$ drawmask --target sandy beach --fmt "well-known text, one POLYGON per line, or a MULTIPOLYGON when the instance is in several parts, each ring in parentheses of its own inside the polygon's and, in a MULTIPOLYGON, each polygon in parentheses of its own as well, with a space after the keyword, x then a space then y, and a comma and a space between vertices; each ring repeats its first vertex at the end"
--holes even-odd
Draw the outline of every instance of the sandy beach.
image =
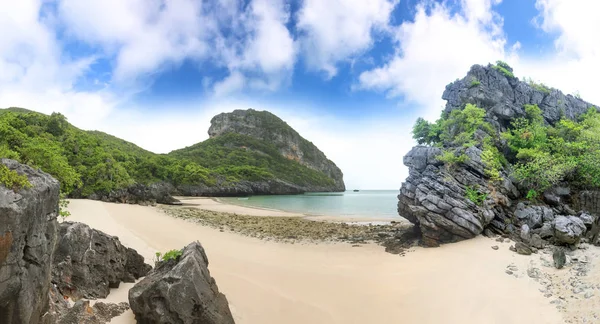
MULTIPOLYGON (((414 248, 403 257, 383 252, 383 247, 373 244, 365 244, 355 247, 346 243, 292 244, 261 240, 207 227, 169 216, 156 207, 114 204, 85 200, 72 200, 69 207, 72 214, 69 221, 79 221, 118 237, 124 245, 134 248, 151 263, 154 253, 182 247, 194 240, 199 240, 205 248, 210 262, 209 268, 220 289, 227 297, 236 322, 241 324, 298 323, 555 323, 565 323, 563 316, 576 316, 580 312, 553 302, 559 293, 560 283, 570 270, 559 271, 542 264, 548 255, 521 256, 508 250, 510 243, 483 237, 435 248, 414 248), (545 296, 544 286, 556 287, 553 298, 545 296), (533 266, 538 267, 538 276, 528 276, 533 266)), ((127 301, 127 291, 132 284, 125 284, 112 291, 108 301, 127 301)), ((598 301, 593 296, 577 307, 591 311, 598 308, 598 301)), ((115 319, 111 323, 135 323, 133 315, 130 311, 115 319)), ((592 271, 590 277, 597 279, 597 272, 592 271)), ((591 259, 586 261, 588 266, 592 263, 591 259)))

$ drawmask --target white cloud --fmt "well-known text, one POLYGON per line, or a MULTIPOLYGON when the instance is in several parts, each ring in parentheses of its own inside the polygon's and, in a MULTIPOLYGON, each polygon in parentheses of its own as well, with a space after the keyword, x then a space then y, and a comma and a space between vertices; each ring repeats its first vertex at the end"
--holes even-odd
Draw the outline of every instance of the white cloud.
POLYGON ((378 30, 383 30, 387 28, 391 13, 398 0, 373 0, 369 1, 355 0, 333 0, 329 1, 315 0, 304 0, 303 5, 298 14, 297 28, 306 34, 301 40, 308 64, 312 67, 326 72, 330 78, 337 73, 336 62, 363 53, 373 45, 373 33, 378 30))
POLYGON ((461 12, 452 13, 446 5, 436 3, 430 7, 419 4, 414 20, 402 23, 395 32, 395 38, 397 43, 396 54, 384 65, 361 74, 357 88, 385 91, 389 97, 403 96, 405 102, 412 102, 418 105, 421 115, 429 119, 437 118, 444 104, 441 97, 446 85, 457 78, 462 77, 474 63, 483 64, 505 58, 507 54, 504 49, 506 40, 501 32, 502 22, 492 11, 492 5, 498 1, 486 1, 464 0, 461 12))
POLYGON ((62 112, 71 116, 81 123, 90 123, 96 118, 101 118, 110 112, 114 104, 110 95, 100 92, 84 92, 73 90, 78 78, 85 73, 90 64, 94 62, 94 58, 85 58, 75 61, 65 59, 63 53, 52 28, 39 20, 42 2, 34 0, 24 0, 16 2, 0 2, 0 30, 11 32, 0 33, 0 107, 17 106, 33 109, 41 112, 50 113, 54 111, 62 112))
POLYGON ((286 26, 290 18, 290 14, 283 0, 254 0, 248 7, 246 12, 240 13, 236 21, 240 24, 245 36, 241 40, 235 37, 223 37, 219 39, 221 47, 222 57, 230 72, 230 77, 215 85, 215 93, 222 95, 226 94, 225 89, 232 92, 241 88, 240 86, 248 86, 253 89, 275 91, 291 77, 296 58, 296 46, 293 38, 286 26), (240 81, 245 78, 245 82, 240 81))
POLYGON ((567 93, 579 92, 584 99, 600 105, 600 93, 597 89, 597 76, 600 72, 600 36, 597 32, 600 28, 600 22, 597 18, 597 13, 600 8, 600 3, 592 1, 577 0, 573 1, 551 0, 538 0, 535 4, 540 13, 533 22, 543 31, 556 36, 554 44, 556 51, 534 56, 523 54, 515 65, 515 71, 517 75, 529 77, 561 90, 567 93))
POLYGON ((239 71, 235 71, 231 73, 231 74, 221 81, 216 83, 213 87, 215 95, 218 97, 220 97, 233 92, 237 91, 241 89, 245 86, 246 81, 243 75, 239 71))
POLYGON ((212 20, 202 15, 202 2, 191 0, 173 0, 165 2, 153 0, 132 0, 128 1, 112 0, 91 0, 87 1, 63 0, 58 3, 59 16, 70 35, 89 44, 101 46, 107 55, 116 55, 116 67, 113 74, 115 80, 121 82, 129 82, 150 73, 154 73, 166 64, 177 64, 188 58, 195 59, 204 58, 207 54, 206 39, 212 20))

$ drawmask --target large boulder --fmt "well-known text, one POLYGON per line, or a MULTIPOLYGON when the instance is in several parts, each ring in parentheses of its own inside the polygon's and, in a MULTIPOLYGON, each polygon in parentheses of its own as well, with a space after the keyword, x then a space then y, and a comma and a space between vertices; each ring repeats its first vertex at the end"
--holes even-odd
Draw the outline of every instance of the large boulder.
POLYGON ((59 183, 48 174, 11 160, 1 159, 0 164, 28 178, 31 188, 14 191, 0 184, 0 323, 12 324, 25 323, 31 324, 47 322, 41 318, 47 311, 52 258, 57 235, 57 223, 59 192, 59 183))
POLYGON ((586 231, 586 227, 584 223, 580 218, 573 216, 561 216, 556 217, 554 221, 554 226, 555 232, 554 236, 557 243, 572 244, 578 243, 580 239, 586 231))
MULTIPOLYGON (((485 111, 484 119, 486 127, 475 130, 469 143, 464 143, 463 139, 455 142, 444 140, 441 147, 414 146, 404 157, 404 163, 409 169, 409 175, 400 189, 398 208, 399 215, 414 223, 422 233, 422 245, 431 246, 472 238, 488 228, 493 233, 513 234, 524 225, 542 238, 552 238, 548 231, 553 228, 555 214, 578 215, 574 208, 594 214, 600 212, 600 191, 582 192, 576 200, 567 182, 543 193, 547 206, 528 206, 524 203, 514 208, 530 189, 514 180, 510 166, 499 163, 490 170, 489 159, 494 159, 485 148, 484 139, 489 135, 498 151, 510 162, 513 158, 506 142, 501 136, 516 118, 526 117, 525 105, 537 105, 540 109, 545 122, 553 125, 563 118, 575 119, 594 105, 554 89, 547 89, 522 81, 494 66, 474 65, 463 79, 459 79, 447 85, 442 97, 447 102, 443 114, 447 116, 458 110, 463 110, 467 104, 473 104, 485 111), (442 154, 446 157, 441 161, 437 157, 442 154), (451 154, 461 159, 450 159, 451 154)), ((556 232, 559 240, 573 241, 572 235, 579 235, 568 231, 562 232, 560 225, 556 232)), ((458 136, 461 129, 455 128, 445 130, 458 136)), ((510 72, 510 67, 503 67, 510 72)))
POLYGON ((121 282, 132 282, 150 272, 151 266, 144 263, 144 258, 135 251, 122 245, 117 237, 111 236, 105 233, 91 228, 85 224, 73 222, 62 222, 60 226, 59 240, 54 257, 54 264, 52 272, 52 279, 62 293, 75 299, 86 298, 104 298, 109 294, 110 288, 117 288, 121 282))
POLYGON ((542 227, 544 221, 550 221, 554 219, 554 215, 552 210, 545 206, 533 206, 525 207, 525 204, 519 203, 516 210, 515 210, 514 214, 520 222, 528 225, 530 229, 534 229, 542 227))
POLYGON ((480 158, 481 150, 475 147, 471 147, 465 150, 464 154, 470 157, 465 167, 453 169, 436 159, 442 152, 439 148, 420 146, 415 146, 404 158, 404 164, 409 167, 409 176, 402 185, 399 196, 398 211, 401 216, 407 219, 418 227, 422 234, 422 245, 431 246, 472 238, 481 233, 492 221, 496 216, 497 222, 493 226, 496 231, 503 231, 509 222, 503 205, 514 186, 508 183, 505 187, 494 192, 489 192, 485 172, 485 167, 480 158), (485 199, 478 203, 472 201, 468 198, 467 190, 476 188, 485 199))
POLYGON ((219 292, 216 282, 210 275, 208 268, 208 260, 202 245, 198 242, 193 242, 184 248, 181 256, 160 263, 142 280, 135 285, 129 292, 129 302, 136 319, 137 323, 147 324, 158 323, 206 324, 223 324, 234 323, 225 295, 219 292))

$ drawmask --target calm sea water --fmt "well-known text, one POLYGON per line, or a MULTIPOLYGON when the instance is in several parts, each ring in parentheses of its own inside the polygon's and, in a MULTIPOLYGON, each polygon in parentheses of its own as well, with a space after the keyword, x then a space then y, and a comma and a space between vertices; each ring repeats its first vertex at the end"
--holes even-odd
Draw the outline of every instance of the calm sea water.
POLYGON ((358 192, 349 191, 338 193, 306 193, 301 195, 253 196, 246 198, 221 198, 225 202, 245 206, 257 207, 292 212, 303 213, 311 215, 323 215, 357 217, 366 217, 381 218, 398 217, 397 208, 397 196, 399 192, 396 190, 362 190, 358 192))

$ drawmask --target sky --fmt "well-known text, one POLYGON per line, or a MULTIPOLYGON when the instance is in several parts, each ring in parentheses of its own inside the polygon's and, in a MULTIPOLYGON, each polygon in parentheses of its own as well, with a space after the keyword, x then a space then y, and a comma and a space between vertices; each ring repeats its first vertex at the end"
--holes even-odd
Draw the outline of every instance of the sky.
POLYGON ((317 146, 342 169, 347 187, 351 189, 398 189, 408 173, 401 159, 415 143, 410 134, 414 120, 420 116, 433 121, 438 117, 445 104, 441 97, 446 84, 465 75, 471 66, 504 60, 514 67, 516 77, 528 77, 569 93, 578 93, 587 101, 600 103, 597 77, 600 73, 600 1, 593 0, 293 0, 0 0, 0 99, 0 107, 18 106, 46 113, 61 112, 78 128, 103 131, 127 140, 155 153, 164 153, 205 140, 211 117, 218 113, 249 108, 272 111, 317 146))

